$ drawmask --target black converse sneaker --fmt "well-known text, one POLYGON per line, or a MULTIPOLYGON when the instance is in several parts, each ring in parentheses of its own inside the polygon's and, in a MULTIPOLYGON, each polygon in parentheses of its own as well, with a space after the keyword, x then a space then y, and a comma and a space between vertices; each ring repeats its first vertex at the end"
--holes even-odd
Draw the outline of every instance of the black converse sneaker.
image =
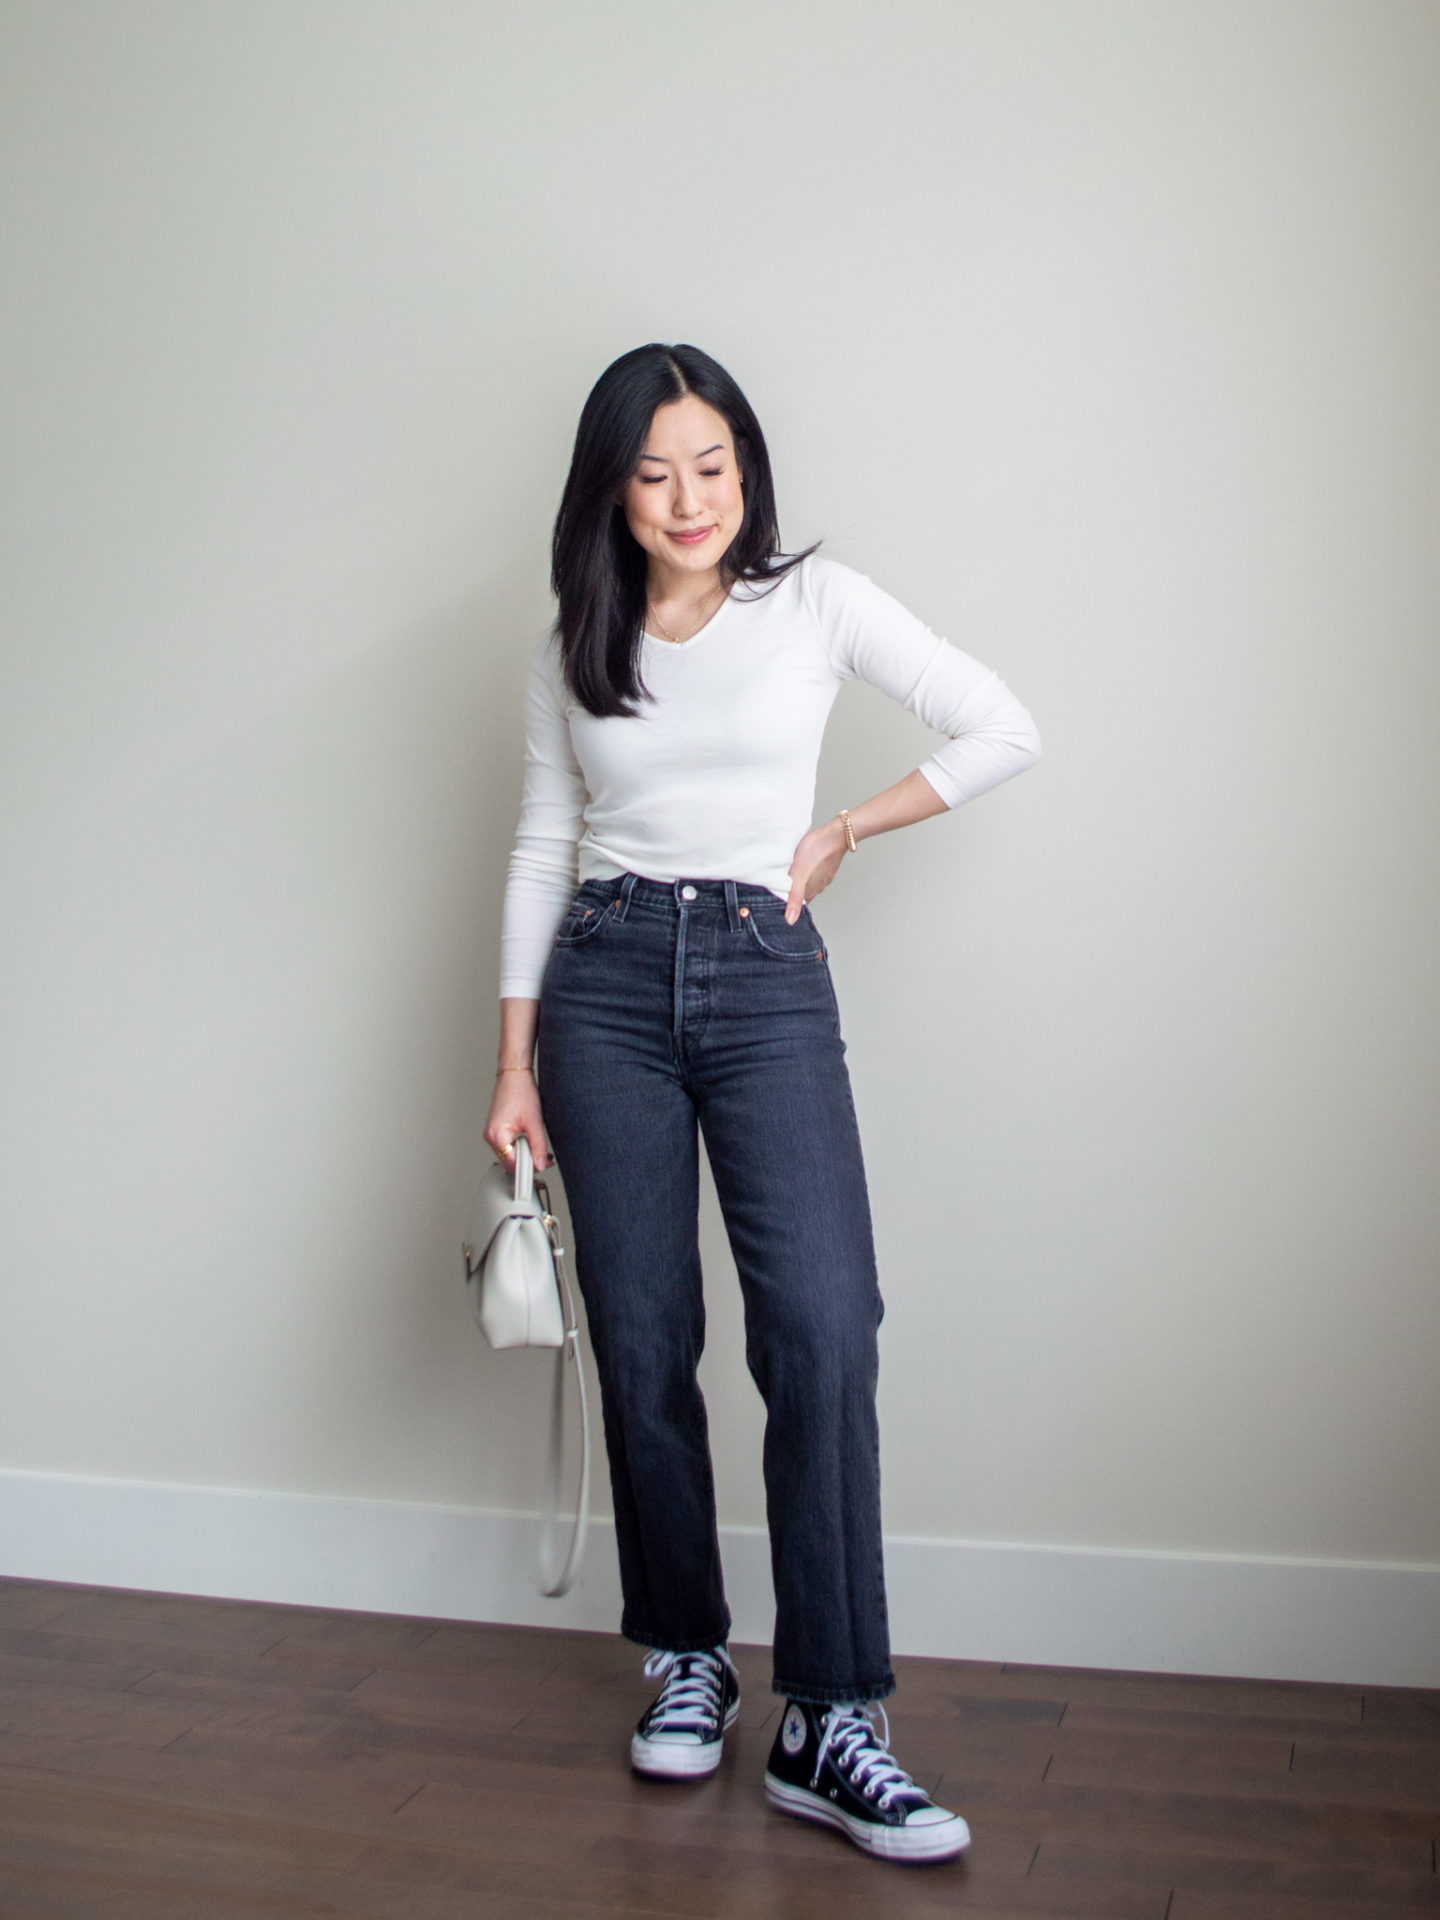
POLYGON ((637 1772, 656 1777, 694 1779, 714 1773, 720 1762, 724 1734, 739 1713, 739 1676, 724 1645, 711 1651, 679 1654, 657 1650, 649 1655, 643 1668, 648 1677, 666 1676, 660 1693, 641 1719, 631 1740, 631 1765, 637 1772))
POLYGON ((937 1862, 961 1853, 970 1842, 969 1828, 962 1818, 934 1804, 890 1755, 888 1719, 879 1703, 821 1706, 788 1700, 764 1776, 768 1802, 781 1812, 838 1828, 861 1849, 876 1856, 906 1862, 937 1862))

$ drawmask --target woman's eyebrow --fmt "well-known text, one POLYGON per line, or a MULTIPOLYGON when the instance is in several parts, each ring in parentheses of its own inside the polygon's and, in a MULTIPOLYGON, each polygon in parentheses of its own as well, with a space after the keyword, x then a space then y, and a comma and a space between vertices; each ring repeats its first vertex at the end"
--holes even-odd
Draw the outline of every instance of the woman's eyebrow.
MULTIPOLYGON (((692 457, 698 460, 718 451, 723 451, 723 447, 719 442, 692 457)), ((641 459, 668 463, 668 457, 642 453, 641 459)))

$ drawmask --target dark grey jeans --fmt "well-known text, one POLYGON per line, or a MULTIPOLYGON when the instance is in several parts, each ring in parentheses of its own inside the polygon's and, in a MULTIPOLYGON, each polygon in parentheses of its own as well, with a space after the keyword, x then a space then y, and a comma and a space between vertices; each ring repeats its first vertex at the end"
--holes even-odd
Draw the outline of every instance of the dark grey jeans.
POLYGON ((774 1689, 813 1703, 882 1697, 892 1691, 880 1523, 876 1333, 882 1315, 864 1170, 836 1003, 821 938, 807 910, 792 928, 770 889, 728 881, 658 882, 630 875, 582 884, 558 932, 542 986, 538 1070, 543 1111, 571 1210, 577 1264, 600 1381, 624 1603, 621 1632, 644 1645, 676 1652, 707 1648, 728 1634, 705 1407, 695 1374, 705 1338, 698 1236, 698 1126, 702 1131, 744 1297, 747 1362, 767 1407, 764 1468, 776 1603, 774 1689))

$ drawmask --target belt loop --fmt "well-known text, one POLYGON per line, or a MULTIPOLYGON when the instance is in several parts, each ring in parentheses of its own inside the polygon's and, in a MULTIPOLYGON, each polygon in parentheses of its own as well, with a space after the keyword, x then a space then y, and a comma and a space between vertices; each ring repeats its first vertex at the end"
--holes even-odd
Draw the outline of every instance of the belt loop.
POLYGON ((739 916, 736 883, 731 879, 726 879, 723 884, 730 931, 735 934, 743 930, 739 916))
POLYGON ((633 872, 627 872, 623 877, 619 892, 619 903, 615 918, 617 923, 625 921, 633 891, 639 876, 633 872))

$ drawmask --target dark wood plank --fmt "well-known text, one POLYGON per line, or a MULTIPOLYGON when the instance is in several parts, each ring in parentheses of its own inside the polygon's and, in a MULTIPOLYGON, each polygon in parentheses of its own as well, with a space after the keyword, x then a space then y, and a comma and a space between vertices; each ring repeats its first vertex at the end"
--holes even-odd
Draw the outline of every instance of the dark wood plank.
POLYGON ((1436 1899, 1436 1878, 1417 1848, 1410 1866, 1384 1866, 1358 1848, 1344 1865, 1332 1855, 1307 1861, 1294 1857, 1270 1858, 1219 1849, 1189 1850, 1162 1842, 1156 1845, 1048 1842, 1039 1847, 1029 1871, 1034 1878, 1095 1881, 1103 1884, 1185 1889, 1252 1899, 1268 1894, 1287 1898, 1372 1899, 1402 1904, 1436 1899))
POLYGON ((1042 1693, 1059 1694, 1072 1703, 1096 1701, 1154 1709, 1178 1709, 1192 1713, 1281 1715, 1288 1719, 1360 1722, 1367 1693, 1362 1688, 1312 1683, 1250 1680, 1207 1676, 1179 1676, 1097 1670, 1008 1665, 999 1670, 1001 1682, 1042 1693))
POLYGON ((267 1750, 263 1763, 237 1739, 238 1754, 225 1758, 30 1735, 0 1735, 0 1774, 11 1767, 48 1772, 56 1778, 126 1787, 174 1805, 195 1809, 319 1822, 337 1831, 367 1833, 425 1784, 422 1776, 403 1759, 331 1756, 326 1764, 298 1765, 267 1750))
POLYGON ((1427 1804, 1440 1810, 1440 1729, 1427 1739, 1411 1728, 1391 1725, 1376 1730, 1378 1737, 1339 1739, 1300 1738, 1295 1742, 1292 1769, 1309 1780, 1334 1782, 1346 1787, 1362 1769, 1368 1786, 1396 1804, 1427 1804))
POLYGON ((1221 1893, 1178 1888, 1166 1920, 1385 1920, 1440 1911, 1440 1898, 1434 1893, 1410 1896, 1382 1893, 1331 1897, 1312 1895, 1294 1895, 1268 1890, 1253 1894, 1221 1893))
POLYGON ((158 1750, 188 1730, 191 1722, 187 1714, 168 1701, 143 1698, 126 1691, 53 1685, 42 1681, 13 1681, 0 1687, 0 1737, 20 1738, 37 1736, 90 1745, 111 1745, 158 1750))
POLYGON ((4 1866, 11 1874, 25 1871, 37 1882, 54 1875, 107 1876, 115 1886, 161 1882, 169 1874, 191 1890, 222 1894, 240 1882, 248 1896, 303 1900, 353 1867, 371 1844, 366 1836, 303 1827, 281 1819, 248 1818, 233 1811, 219 1813, 154 1801, 124 1785, 72 1780, 16 1769, 0 1769, 0 1829, 5 1833, 4 1866))
POLYGON ((1440 1736, 1440 1692, 1405 1689, 1366 1689, 1362 1704, 1362 1719, 1367 1731, 1379 1727, 1402 1728, 1429 1735, 1440 1736))
POLYGON ((0 1575, 0 1628, 21 1628, 42 1626, 54 1615, 64 1594, 74 1590, 46 1583, 27 1581, 0 1575))
POLYGON ((0 1659, 42 1660, 96 1667, 128 1666, 144 1675, 161 1669, 173 1675, 213 1676, 228 1679, 246 1678, 280 1687, 307 1685, 333 1690, 349 1690, 375 1669, 374 1659, 339 1665, 318 1655, 312 1660, 263 1652, 249 1655, 223 1645, 178 1643, 174 1640, 113 1639, 104 1636, 37 1629, 0 1631, 0 1659))

